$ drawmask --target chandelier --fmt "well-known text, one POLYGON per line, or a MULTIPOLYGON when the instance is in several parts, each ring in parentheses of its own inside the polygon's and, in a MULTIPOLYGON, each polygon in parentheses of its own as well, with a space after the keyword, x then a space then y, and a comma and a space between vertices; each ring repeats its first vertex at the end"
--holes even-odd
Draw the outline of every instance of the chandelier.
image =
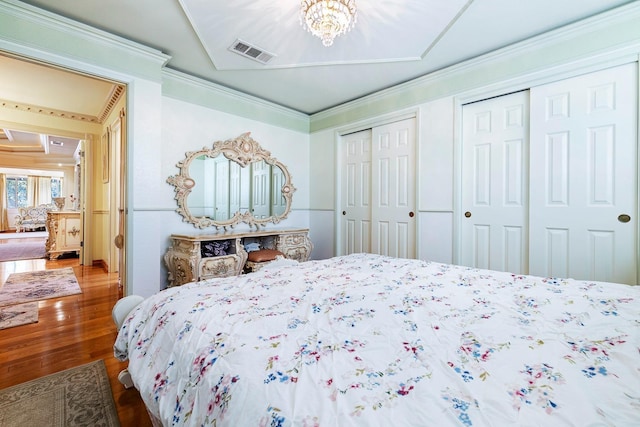
POLYGON ((331 46, 335 37, 344 34, 353 28, 356 21, 356 9, 355 0, 302 0, 300 18, 302 26, 314 35, 320 38, 324 46, 331 46))

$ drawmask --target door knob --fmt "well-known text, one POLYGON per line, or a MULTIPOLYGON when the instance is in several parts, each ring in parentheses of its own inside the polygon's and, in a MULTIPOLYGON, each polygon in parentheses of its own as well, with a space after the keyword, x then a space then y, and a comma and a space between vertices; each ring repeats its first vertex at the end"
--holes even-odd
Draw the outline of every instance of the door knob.
POLYGON ((346 215, 346 211, 342 211, 342 214, 343 216, 346 215))
POLYGON ((627 214, 622 214, 618 216, 618 221, 622 223, 626 223, 630 221, 631 217, 627 214))
POLYGON ((470 218, 472 214, 470 214, 472 213, 468 211, 464 213, 464 215, 466 218, 470 218))
POLYGON ((415 214, 414 213, 412 210, 410 213, 409 211, 409 217, 412 218, 413 218, 415 214))

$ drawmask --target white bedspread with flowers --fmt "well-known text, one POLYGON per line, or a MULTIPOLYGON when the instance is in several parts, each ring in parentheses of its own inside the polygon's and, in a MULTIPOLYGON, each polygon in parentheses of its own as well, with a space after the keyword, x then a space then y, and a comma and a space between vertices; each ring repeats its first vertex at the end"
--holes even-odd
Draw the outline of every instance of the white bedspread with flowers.
POLYGON ((145 300, 128 318, 118 335, 114 353, 122 360, 128 359, 133 380, 151 413, 166 425, 275 426, 640 426, 640 287, 607 283, 531 277, 416 260, 397 259, 369 254, 358 254, 264 270, 234 278, 214 279, 167 289, 145 300))

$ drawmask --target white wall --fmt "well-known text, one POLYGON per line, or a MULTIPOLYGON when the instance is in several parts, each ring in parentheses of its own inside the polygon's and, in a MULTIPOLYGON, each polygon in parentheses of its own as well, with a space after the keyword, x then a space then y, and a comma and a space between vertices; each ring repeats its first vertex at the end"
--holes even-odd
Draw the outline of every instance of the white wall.
MULTIPOLYGON (((218 111, 165 96, 162 100, 162 157, 160 166, 165 180, 170 176, 178 173, 177 162, 184 159, 186 151, 196 151, 204 147, 211 148, 215 142, 237 137, 246 132, 251 132, 251 137, 255 140, 274 157, 287 166, 292 177, 292 181, 297 190, 294 195, 292 208, 308 210, 309 206, 309 178, 307 170, 307 161, 309 157, 309 136, 305 133, 290 130, 218 111)), ((164 208, 175 210, 174 194, 172 185, 164 183, 161 200, 164 208)))
POLYGON ((166 278, 161 269, 161 256, 166 228, 159 213, 159 198, 162 192, 163 171, 161 166, 163 156, 162 133, 161 83, 145 80, 137 79, 128 86, 128 108, 127 113, 129 122, 127 179, 128 195, 128 208, 126 241, 127 293, 140 295, 145 297, 155 293, 162 288, 166 278))
MULTIPOLYGON (((153 192, 147 186, 143 191, 154 195, 155 204, 153 210, 157 211, 157 219, 151 221, 160 223, 158 233, 159 239, 155 263, 158 264, 170 243, 169 236, 173 233, 202 233, 216 231, 210 229, 202 231, 182 221, 182 216, 175 212, 177 204, 174 198, 174 187, 167 183, 165 179, 178 173, 177 162, 183 160, 186 152, 199 150, 204 147, 211 148, 214 142, 234 138, 246 132, 251 132, 251 137, 289 169, 296 191, 293 196, 292 211, 288 218, 276 225, 280 227, 309 227, 309 206, 310 194, 307 167, 309 156, 309 136, 305 133, 290 130, 218 111, 165 96, 161 99, 162 111, 160 143, 155 148, 161 147, 157 165, 159 169, 158 181, 152 184, 153 192)), ((247 227, 240 224, 236 229, 242 229, 247 227)), ((164 263, 161 270, 166 273, 164 263)), ((166 275, 162 283, 166 285, 166 275)))
POLYGON ((418 191, 417 203, 418 209, 418 258, 428 260, 447 263, 453 263, 453 253, 454 199, 456 182, 455 169, 455 148, 454 101, 452 97, 446 97, 420 106, 418 122, 418 165, 417 169, 418 191))
MULTIPOLYGON (((296 191, 294 195, 291 215, 277 226, 309 227, 309 176, 306 170, 309 156, 309 138, 307 134, 270 125, 161 95, 161 85, 149 82, 137 82, 129 95, 135 106, 129 113, 130 120, 135 120, 129 141, 132 162, 129 172, 131 176, 129 220, 129 254, 128 261, 130 293, 147 296, 167 286, 167 274, 163 257, 170 243, 170 235, 174 233, 180 234, 209 233, 216 230, 202 230, 182 221, 182 217, 176 212, 177 204, 174 198, 174 188, 166 182, 167 178, 178 173, 177 162, 184 159, 186 151, 193 151, 212 146, 215 141, 233 138, 249 130, 253 138, 279 160, 289 168, 296 191)), ((244 229, 241 224, 237 229, 244 229)))
POLYGON ((336 134, 334 128, 314 133, 310 137, 310 157, 309 178, 311 183, 310 192, 311 196, 310 207, 310 238, 314 245, 313 259, 324 259, 335 255, 335 230, 334 225, 336 218, 335 203, 335 189, 337 172, 335 168, 336 158, 335 147, 336 149, 335 138, 336 134))

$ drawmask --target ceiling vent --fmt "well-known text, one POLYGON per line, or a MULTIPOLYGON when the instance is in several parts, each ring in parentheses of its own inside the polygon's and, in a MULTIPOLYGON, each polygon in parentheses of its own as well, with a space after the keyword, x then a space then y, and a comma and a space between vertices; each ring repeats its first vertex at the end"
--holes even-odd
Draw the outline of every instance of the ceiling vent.
POLYGON ((60 147, 64 145, 64 142, 56 140, 51 140, 50 143, 51 145, 56 146, 60 146, 60 147))
POLYGON ((235 39, 237 40, 228 49, 243 56, 254 60, 263 64, 266 64, 273 59, 277 55, 267 52, 264 50, 239 39, 235 39))

